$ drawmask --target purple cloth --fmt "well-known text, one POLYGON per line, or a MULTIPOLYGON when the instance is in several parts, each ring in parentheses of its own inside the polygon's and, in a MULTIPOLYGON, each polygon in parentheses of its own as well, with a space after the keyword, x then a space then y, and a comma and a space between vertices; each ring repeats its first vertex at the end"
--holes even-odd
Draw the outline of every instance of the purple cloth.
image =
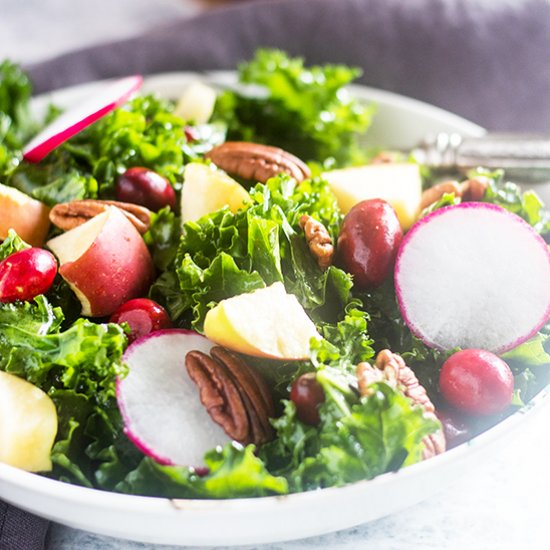
POLYGON ((135 73, 151 74, 166 71, 234 68, 237 62, 250 58, 257 46, 275 46, 306 57, 308 62, 341 62, 362 67, 366 84, 417 98, 450 110, 494 130, 549 131, 550 124, 550 0, 417 0, 410 2, 395 0, 273 0, 241 3, 173 23, 131 39, 81 50, 29 68, 38 92, 95 79, 135 73))
POLYGON ((33 515, 13 507, 1 501, 0 502, 0 550, 42 550, 44 547, 46 534, 48 526, 48 522, 33 515))

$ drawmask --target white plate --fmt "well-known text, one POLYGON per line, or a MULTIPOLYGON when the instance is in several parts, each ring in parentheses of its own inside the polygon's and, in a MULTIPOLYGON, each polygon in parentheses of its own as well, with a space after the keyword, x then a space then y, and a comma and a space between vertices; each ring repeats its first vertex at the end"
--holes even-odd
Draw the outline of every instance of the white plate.
MULTIPOLYGON (((429 497, 465 473, 484 456, 489 457, 513 437, 513 431, 522 428, 532 414, 550 402, 550 391, 548 386, 527 406, 493 428, 469 442, 432 459, 369 481, 358 482, 348 486, 286 496, 219 501, 183 500, 130 496, 83 488, 55 481, 0 464, 0 497, 22 508, 69 526, 117 537, 147 542, 189 545, 255 544, 281 541, 322 534, 357 525, 397 511, 429 497)), ((393 94, 355 85, 352 89, 357 96, 378 103, 378 113, 368 135, 368 141, 390 147, 408 148, 413 146, 428 133, 443 131, 456 131, 466 135, 481 135, 484 129, 461 118, 437 108, 393 94)), ((197 76, 186 73, 160 75, 146 79, 144 91, 152 90, 169 97, 177 97, 185 85, 197 76)), ((87 95, 98 83, 70 88, 36 99, 34 107, 40 111, 50 99, 61 105, 68 105, 87 95)), ((235 81, 233 73, 214 73, 200 76, 219 83, 235 81)))

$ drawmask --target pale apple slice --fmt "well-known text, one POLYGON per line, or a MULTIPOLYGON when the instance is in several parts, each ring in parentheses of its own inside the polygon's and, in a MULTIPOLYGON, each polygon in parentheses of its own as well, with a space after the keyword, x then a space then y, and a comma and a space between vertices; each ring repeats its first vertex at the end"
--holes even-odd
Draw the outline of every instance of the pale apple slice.
POLYGON ((199 81, 194 81, 187 87, 179 99, 174 110, 174 114, 187 121, 190 121, 196 124, 204 124, 208 122, 213 112, 217 95, 215 90, 209 86, 199 81))
POLYGON ((375 164, 329 171, 323 174, 336 197, 341 210, 345 214, 356 204, 364 200, 377 198, 385 200, 395 209, 401 225, 403 229, 407 229, 414 223, 418 214, 422 191, 422 183, 418 165, 410 163, 394 163, 392 164, 375 164))
POLYGON ((41 247, 44 243, 50 226, 49 215, 49 208, 41 202, 12 187, 0 184, 0 241, 6 238, 10 229, 15 230, 18 235, 25 241, 31 245, 37 247, 41 247))
POLYGON ((203 216, 216 211, 226 206, 234 213, 250 202, 250 197, 247 191, 236 181, 224 172, 204 164, 196 163, 190 163, 185 167, 184 179, 181 197, 181 213, 183 222, 195 221, 203 216))
POLYGON ((85 101, 76 105, 63 113, 31 140, 22 151, 25 160, 36 163, 41 161, 46 155, 73 136, 124 103, 141 87, 143 79, 140 75, 133 75, 108 84, 85 101))
POLYGON ((110 315, 123 303, 130 299, 145 295, 152 281, 154 270, 152 259, 140 234, 124 214, 116 207, 109 207, 105 211, 79 226, 63 234, 48 241, 47 245, 57 257, 60 263, 59 272, 75 293, 82 304, 82 315, 98 317, 110 315))
POLYGON ((312 322, 294 295, 287 293, 282 283, 277 282, 270 286, 223 300, 207 313, 204 325, 204 333, 210 340, 231 350, 253 356, 287 360, 309 359, 310 343, 311 338, 321 338, 312 322))
POLYGON ((40 389, 23 379, 0 370, 0 462, 29 471, 35 472, 51 470, 52 465, 50 455, 58 427, 56 408, 52 400, 40 389))

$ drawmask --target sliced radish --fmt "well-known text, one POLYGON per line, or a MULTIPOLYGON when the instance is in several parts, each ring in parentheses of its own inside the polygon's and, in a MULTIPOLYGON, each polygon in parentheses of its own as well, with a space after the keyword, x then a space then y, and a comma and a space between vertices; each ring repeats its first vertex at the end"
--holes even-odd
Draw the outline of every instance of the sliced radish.
POLYGON ((28 143, 23 151, 24 159, 30 162, 39 162, 49 153, 77 133, 124 103, 141 87, 143 79, 139 74, 118 80, 106 86, 85 101, 66 111, 45 128, 28 143))
POLYGON ((125 426, 125 432, 138 448, 162 464, 173 464, 191 466, 202 466, 205 452, 230 440, 221 427, 213 421, 200 401, 198 388, 188 375, 185 365, 186 354, 195 349, 207 354, 214 344, 204 337, 192 331, 173 329, 168 329, 151 333, 137 340, 129 346, 123 358, 129 369, 127 376, 117 381, 117 398, 125 426))
POLYGON ((550 255, 547 244, 524 220, 496 205, 472 202, 439 209, 416 223, 402 241, 395 264, 395 287, 402 316, 412 332, 430 346, 442 349, 460 348, 479 348, 499 353, 515 347, 535 334, 550 316, 550 255))

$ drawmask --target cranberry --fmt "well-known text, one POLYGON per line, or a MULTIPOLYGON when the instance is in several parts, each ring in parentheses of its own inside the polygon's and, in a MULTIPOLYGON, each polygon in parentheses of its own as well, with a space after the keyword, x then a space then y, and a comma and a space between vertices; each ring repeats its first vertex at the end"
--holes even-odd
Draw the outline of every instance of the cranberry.
POLYGON ((465 420, 459 417, 456 411, 443 410, 437 410, 436 414, 442 425, 445 436, 447 450, 453 448, 471 439, 474 435, 471 428, 465 420))
POLYGON ((126 322, 130 328, 129 341, 131 342, 142 336, 154 331, 173 327, 172 323, 165 309, 154 301, 146 298, 137 298, 128 301, 123 304, 114 312, 110 318, 110 322, 119 324, 126 322))
POLYGON ((195 128, 191 126, 185 126, 184 131, 187 142, 194 142, 198 141, 200 136, 199 133, 196 128, 195 128))
POLYGON ((57 271, 57 263, 54 256, 50 252, 40 248, 29 248, 12 254, 0 262, 0 302, 13 302, 17 300, 28 301, 40 294, 46 293, 54 281, 57 271))
POLYGON ((292 384, 290 395, 290 399, 294 402, 299 420, 306 424, 315 426, 319 424, 320 420, 318 406, 325 401, 325 396, 321 385, 317 382, 315 373, 307 373, 298 377, 292 384))
POLYGON ((159 174, 149 169, 142 167, 132 167, 125 171, 118 179, 116 185, 116 197, 119 201, 137 204, 144 206, 156 212, 167 205, 173 210, 176 203, 176 195, 174 189, 168 180, 159 174))
POLYGON ((492 353, 481 349, 465 349, 454 354, 444 363, 440 373, 440 389, 443 396, 449 403, 458 409, 471 414, 488 415, 499 413, 509 406, 512 400, 514 387, 514 378, 509 366, 501 359, 492 353))
POLYGON ((354 206, 345 217, 337 245, 337 261, 347 271, 353 275, 355 285, 362 289, 370 289, 381 285, 388 275, 393 266, 402 236, 402 230, 396 212, 390 204, 380 199, 363 200, 354 206))

